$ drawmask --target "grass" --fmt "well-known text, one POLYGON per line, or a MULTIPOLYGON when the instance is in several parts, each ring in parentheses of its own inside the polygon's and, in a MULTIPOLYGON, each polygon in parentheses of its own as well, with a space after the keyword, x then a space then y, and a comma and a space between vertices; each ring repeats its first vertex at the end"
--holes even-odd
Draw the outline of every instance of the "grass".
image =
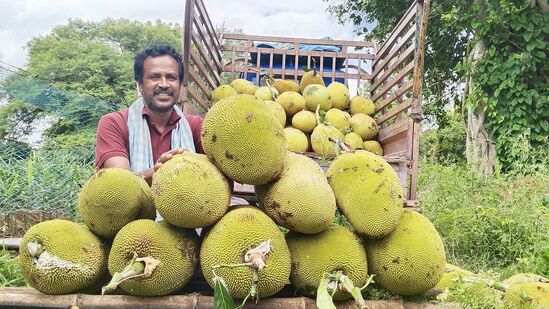
POLYGON ((9 251, 1 248, 0 253, 0 287, 20 287, 27 286, 22 276, 20 269, 19 261, 19 257, 15 255, 15 252, 9 251))

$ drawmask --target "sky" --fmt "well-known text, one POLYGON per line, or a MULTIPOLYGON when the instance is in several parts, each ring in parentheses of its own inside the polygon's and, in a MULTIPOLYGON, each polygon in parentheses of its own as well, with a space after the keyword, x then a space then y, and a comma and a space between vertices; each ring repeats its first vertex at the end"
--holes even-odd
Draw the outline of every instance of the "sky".
MULTIPOLYGON (((173 22, 181 25, 183 20, 185 0, 165 0, 161 1, 139 0, 0 0, 0 61, 23 69, 27 61, 26 43, 34 37, 47 35, 55 25, 66 24, 69 18, 78 18, 91 21, 100 21, 108 17, 115 18, 123 18, 140 21, 155 21, 159 19, 165 22, 173 22)), ((230 29, 241 29, 247 34, 315 38, 332 37, 333 39, 354 40, 358 39, 353 33, 353 25, 339 25, 335 18, 325 11, 329 4, 320 0, 203 0, 214 26, 223 24, 230 29)))

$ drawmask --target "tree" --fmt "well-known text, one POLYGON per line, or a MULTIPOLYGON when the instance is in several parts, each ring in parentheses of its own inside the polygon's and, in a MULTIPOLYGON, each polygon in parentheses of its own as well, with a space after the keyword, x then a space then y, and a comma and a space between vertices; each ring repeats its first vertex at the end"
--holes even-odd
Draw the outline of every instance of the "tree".
MULTIPOLYGON (((547 38, 549 31, 548 15, 543 12, 543 6, 534 0, 456 0, 452 1, 433 1, 427 34, 425 62, 425 85, 424 89, 425 113, 434 117, 440 128, 446 125, 443 112, 444 106, 453 105, 457 111, 467 111, 468 117, 464 117, 468 130, 468 161, 483 173, 489 173, 494 170, 494 150, 492 143, 497 147, 498 159, 504 166, 508 165, 505 154, 510 146, 509 137, 527 130, 531 131, 530 140, 533 146, 542 146, 549 133, 549 114, 547 63, 547 38), (465 82, 467 86, 465 92, 459 89, 465 82)), ((369 39, 385 40, 398 20, 413 1, 394 2, 377 0, 364 1, 356 0, 345 0, 330 5, 329 11, 336 15, 340 22, 351 22, 357 26, 357 32, 369 39), (373 30, 368 29, 373 22, 373 30)))

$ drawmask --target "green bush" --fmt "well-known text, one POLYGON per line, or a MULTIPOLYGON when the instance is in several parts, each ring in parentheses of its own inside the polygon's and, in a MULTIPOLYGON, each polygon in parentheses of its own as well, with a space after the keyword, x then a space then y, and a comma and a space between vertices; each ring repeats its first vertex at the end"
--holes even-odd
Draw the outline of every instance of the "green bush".
POLYGON ((461 164, 465 163, 466 157, 465 159, 466 136, 465 127, 461 120, 460 115, 456 112, 446 112, 444 116, 444 126, 437 128, 429 129, 423 132, 420 139, 420 156, 425 160, 432 162, 436 162, 444 164, 460 163, 461 164))
POLYGON ((443 238, 446 248, 448 261, 474 271, 489 269, 498 269, 503 277, 519 272, 532 272, 548 276, 549 242, 547 235, 549 235, 548 204, 549 200, 549 169, 543 165, 538 165, 534 168, 525 168, 530 174, 518 173, 502 175, 498 174, 485 178, 466 168, 456 165, 447 166, 425 162, 420 164, 419 197, 424 214, 431 220, 443 238))

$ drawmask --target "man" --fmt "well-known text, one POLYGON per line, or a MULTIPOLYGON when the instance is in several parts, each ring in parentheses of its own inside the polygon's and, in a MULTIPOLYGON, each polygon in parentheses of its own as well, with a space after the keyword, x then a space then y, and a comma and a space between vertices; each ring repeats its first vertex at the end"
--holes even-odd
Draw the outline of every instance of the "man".
POLYGON ((179 97, 184 68, 180 56, 174 48, 168 45, 152 45, 136 54, 134 61, 134 73, 140 96, 129 108, 104 115, 99 122, 97 132, 96 155, 96 168, 116 167, 128 169, 144 179, 150 184, 154 173, 160 166, 175 155, 187 151, 203 153, 200 135, 202 120, 201 116, 184 115, 176 103, 179 97))

